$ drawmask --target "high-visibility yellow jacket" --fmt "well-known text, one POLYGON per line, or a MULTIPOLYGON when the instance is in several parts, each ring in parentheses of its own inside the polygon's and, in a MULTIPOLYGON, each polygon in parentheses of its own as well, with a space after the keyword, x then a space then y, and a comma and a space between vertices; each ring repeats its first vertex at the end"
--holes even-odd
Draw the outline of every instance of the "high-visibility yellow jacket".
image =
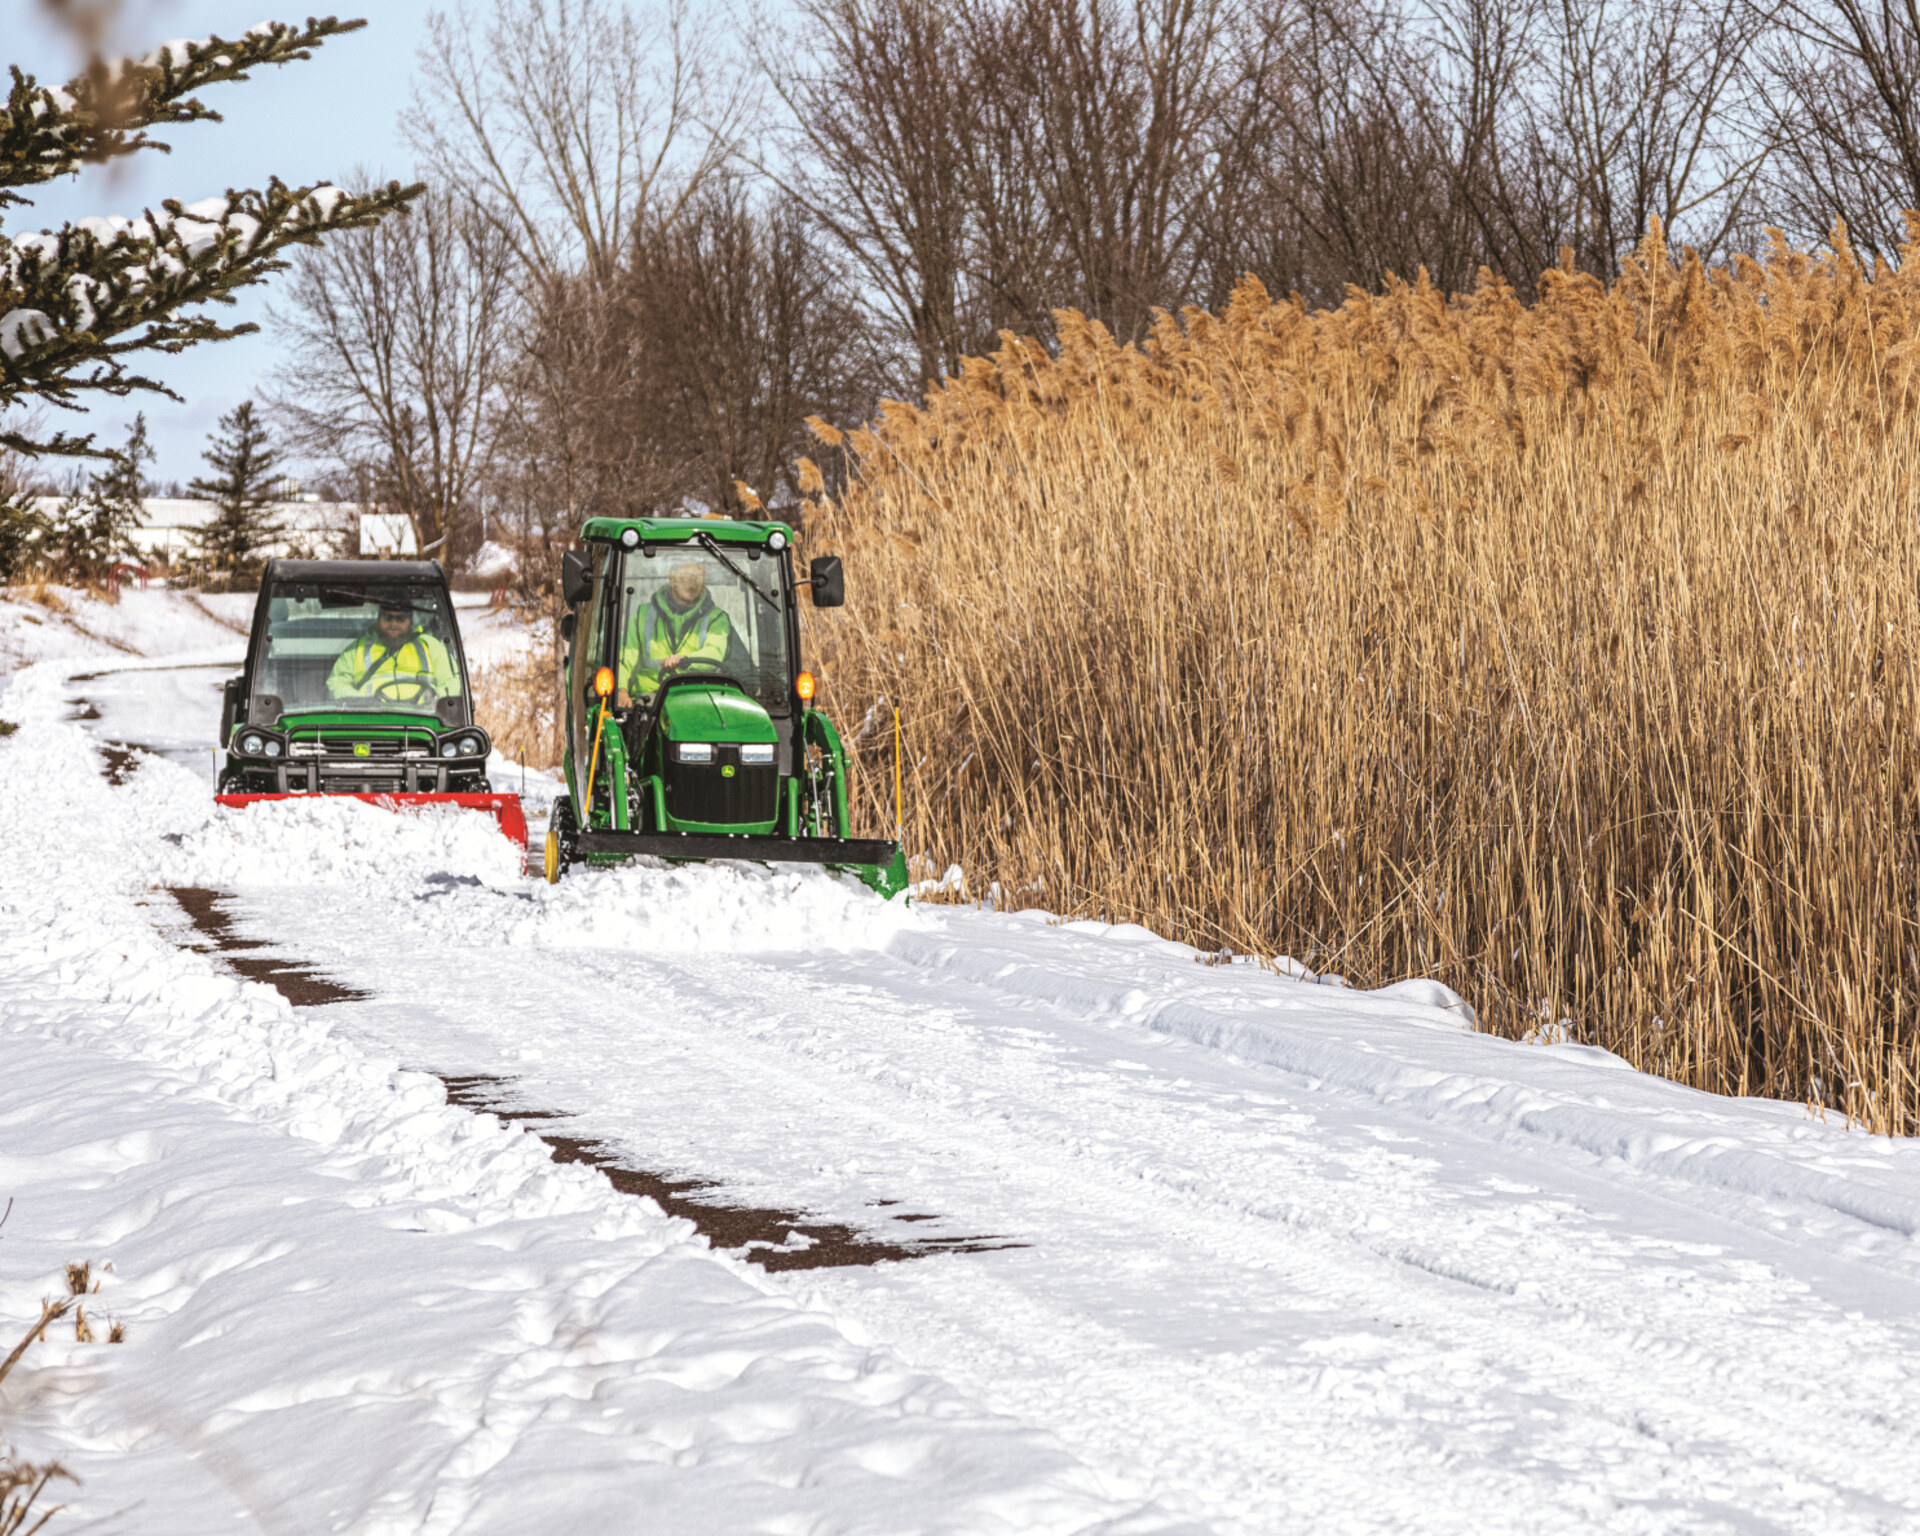
POLYGON ((337 658, 327 677, 327 692, 332 698, 371 697, 397 705, 429 703, 428 686, 434 698, 458 697, 463 691, 445 643, 416 628, 398 642, 389 642, 375 628, 354 641, 337 658))
POLYGON ((635 695, 658 691, 661 663, 673 657, 724 662, 731 630, 728 616, 705 594, 691 609, 678 610, 663 589, 632 615, 628 622, 619 657, 619 676, 628 692, 635 695))

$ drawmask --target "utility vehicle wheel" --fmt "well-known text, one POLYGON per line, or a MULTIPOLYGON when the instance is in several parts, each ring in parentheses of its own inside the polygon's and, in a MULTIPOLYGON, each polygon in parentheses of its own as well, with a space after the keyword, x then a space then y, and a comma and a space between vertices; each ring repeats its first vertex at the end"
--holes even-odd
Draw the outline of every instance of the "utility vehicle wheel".
POLYGON ((550 817, 544 848, 544 872, 548 883, 557 883, 573 858, 577 828, 570 800, 564 797, 555 802, 550 817))

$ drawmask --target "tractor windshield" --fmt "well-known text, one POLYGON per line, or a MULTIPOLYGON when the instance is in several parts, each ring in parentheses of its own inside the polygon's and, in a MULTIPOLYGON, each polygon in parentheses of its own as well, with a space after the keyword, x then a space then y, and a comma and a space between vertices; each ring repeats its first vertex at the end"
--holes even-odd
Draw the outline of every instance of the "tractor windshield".
POLYGON ((636 549, 625 556, 616 637, 618 690, 627 702, 640 703, 659 689, 662 677, 708 673, 733 678, 763 706, 782 713, 790 707, 791 682, 781 561, 756 546, 733 546, 721 554, 696 544, 636 549))
POLYGON ((435 714, 438 700, 462 697, 465 691, 457 635, 444 591, 432 583, 357 581, 349 583, 277 583, 270 594, 267 632, 253 691, 278 696, 286 713, 315 710, 435 714))

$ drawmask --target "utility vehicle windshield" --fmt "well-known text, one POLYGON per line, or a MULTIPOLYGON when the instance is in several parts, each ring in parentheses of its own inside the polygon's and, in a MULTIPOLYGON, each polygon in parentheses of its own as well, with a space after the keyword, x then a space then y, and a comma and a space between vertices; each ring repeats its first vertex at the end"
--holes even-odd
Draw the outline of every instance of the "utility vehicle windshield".
POLYGON ((270 594, 268 633, 253 690, 279 697, 285 712, 319 709, 435 714, 438 701, 464 695, 457 634, 444 592, 433 584, 358 580, 342 583, 277 583, 270 594))
POLYGON ((631 551, 624 558, 617 624, 617 704, 645 703, 668 676, 708 674, 731 676, 767 708, 783 711, 789 707, 790 683, 785 602, 779 560, 755 546, 722 546, 723 553, 697 543, 631 551))

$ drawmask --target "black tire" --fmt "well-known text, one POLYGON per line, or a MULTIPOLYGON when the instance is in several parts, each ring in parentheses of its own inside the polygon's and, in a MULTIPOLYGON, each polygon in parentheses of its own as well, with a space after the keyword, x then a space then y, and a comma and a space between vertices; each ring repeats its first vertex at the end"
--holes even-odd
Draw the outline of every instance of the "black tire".
POLYGON ((570 798, 563 795, 555 801, 551 811, 544 853, 544 871, 548 883, 557 883, 577 857, 578 827, 570 798))

